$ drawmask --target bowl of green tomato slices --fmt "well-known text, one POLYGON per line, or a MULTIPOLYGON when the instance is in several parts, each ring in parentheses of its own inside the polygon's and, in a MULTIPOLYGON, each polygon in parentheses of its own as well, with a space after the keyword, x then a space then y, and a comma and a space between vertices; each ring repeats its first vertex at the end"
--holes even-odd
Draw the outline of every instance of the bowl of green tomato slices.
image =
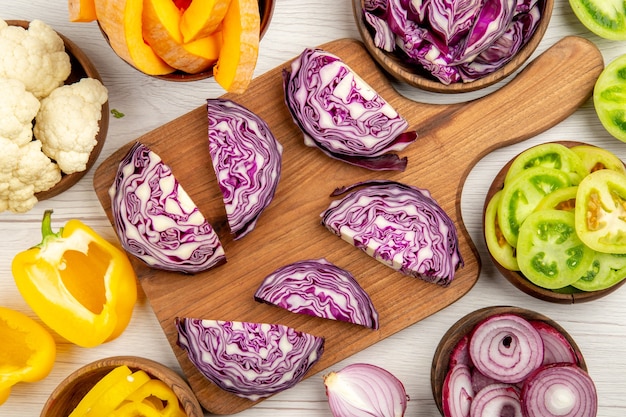
POLYGON ((567 304, 591 301, 609 294, 624 284, 626 276, 626 166, 616 155, 605 149, 579 142, 545 142, 524 150, 504 166, 496 176, 486 196, 483 214, 484 237, 490 256, 500 273, 517 288, 530 295, 546 301, 567 304))

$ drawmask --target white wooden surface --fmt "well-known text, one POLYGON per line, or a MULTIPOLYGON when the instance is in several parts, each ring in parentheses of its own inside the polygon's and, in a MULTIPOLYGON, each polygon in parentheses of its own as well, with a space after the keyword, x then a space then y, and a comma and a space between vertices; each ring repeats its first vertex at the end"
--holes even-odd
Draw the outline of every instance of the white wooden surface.
MULTIPOLYGON (((481 232, 481 212, 487 188, 502 165, 522 150, 534 144, 555 140, 578 140, 605 147, 626 160, 626 145, 609 136, 598 122, 592 104, 589 100, 572 116, 547 132, 525 142, 496 151, 483 159, 467 178, 462 199, 464 221, 483 258, 481 277, 474 288, 458 302, 421 322, 337 364, 334 369, 356 362, 367 362, 383 366, 402 380, 410 397, 407 416, 439 416, 432 397, 429 377, 432 355, 441 336, 459 318, 476 309, 491 305, 514 305, 538 311, 559 322, 574 338, 582 350, 599 393, 599 417, 621 417, 626 415, 626 310, 626 288, 598 301, 577 305, 557 305, 538 300, 519 292, 500 275, 487 258, 481 232)), ((122 119, 111 118, 107 140, 100 161, 127 142, 203 104, 205 99, 222 95, 224 91, 211 79, 189 83, 169 83, 142 75, 116 57, 104 41, 95 23, 70 23, 67 18, 67 2, 63 0, 0 1, 0 19, 41 19, 74 41, 93 60, 109 90, 110 107, 126 114, 122 119)), ((76 347, 55 336, 58 346, 57 360, 51 374, 41 382, 16 384, 8 401, 0 407, 0 417, 36 417, 50 393, 64 377, 79 367, 95 359, 116 355, 137 355, 154 359, 180 371, 178 364, 145 297, 141 293, 131 323, 121 337, 105 345, 89 349, 76 347)), ((116 238, 92 188, 93 168, 81 181, 68 191, 48 201, 40 202, 31 212, 24 214, 0 213, 0 305, 16 309, 36 318, 15 287, 10 268, 13 255, 40 241, 40 221, 44 210, 50 208, 55 210, 53 228, 58 228, 71 218, 78 218, 109 239, 116 238)), ((351 0, 277 0, 273 19, 261 45, 256 74, 260 75, 299 54, 303 49, 344 37, 359 37, 352 17, 351 0)), ((294 416, 320 417, 330 415, 322 380, 323 372, 307 379, 294 388, 273 397, 239 414, 243 417, 294 416)), ((577 20, 565 0, 558 0, 549 27, 536 55, 565 35, 580 35, 593 41, 601 48, 606 63, 626 52, 626 42, 605 41, 588 32, 577 20)), ((487 92, 450 96, 424 92, 398 85, 400 91, 417 101, 444 103, 479 97, 487 92)))

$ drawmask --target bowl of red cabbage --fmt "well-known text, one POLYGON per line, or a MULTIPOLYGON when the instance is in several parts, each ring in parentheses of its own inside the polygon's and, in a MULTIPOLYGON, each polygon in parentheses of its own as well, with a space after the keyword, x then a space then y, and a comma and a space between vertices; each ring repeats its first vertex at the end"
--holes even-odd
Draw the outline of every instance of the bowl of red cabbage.
POLYGON ((353 0, 353 12, 358 29, 366 48, 379 65, 390 75, 397 80, 424 90, 443 93, 459 93, 473 91, 495 84, 521 68, 538 46, 548 26, 553 8, 553 0, 485 1, 472 0, 460 2, 438 0, 417 2, 394 0, 353 0))
POLYGON ((526 294, 545 301, 564 304, 592 301, 610 294, 624 284, 626 276, 626 247, 613 237, 621 234, 619 214, 623 212, 622 204, 626 196, 626 169, 622 161, 614 154, 606 149, 578 142, 545 142, 524 150, 505 165, 496 176, 486 195, 483 219, 485 240, 490 257, 501 274, 511 283, 526 294))
POLYGON ((596 416, 598 404, 597 392, 579 347, 563 327, 544 315, 527 309, 509 306, 494 306, 480 309, 470 313, 460 319, 445 333, 435 351, 431 371, 431 385, 434 399, 439 410, 444 417, 459 417, 493 415, 531 417, 551 417, 596 416))

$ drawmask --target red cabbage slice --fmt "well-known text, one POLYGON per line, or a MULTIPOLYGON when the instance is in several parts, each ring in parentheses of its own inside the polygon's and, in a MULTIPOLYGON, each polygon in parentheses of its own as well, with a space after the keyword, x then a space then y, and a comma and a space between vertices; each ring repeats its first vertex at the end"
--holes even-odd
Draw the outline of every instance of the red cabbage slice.
POLYGON ((275 305, 296 313, 348 322, 375 329, 379 328, 378 314, 369 296, 358 283, 352 274, 324 259, 305 260, 292 263, 279 268, 266 277, 253 296, 257 301, 275 305))
POLYGON ((330 231, 384 264, 404 274, 417 277, 446 287, 453 280, 455 272, 463 263, 458 246, 458 238, 455 224, 432 197, 428 191, 393 181, 380 180, 360 183, 338 190, 334 194, 349 193, 341 199, 333 201, 321 215, 323 225, 330 231))
POLYGON ((122 245, 127 252, 154 268, 171 271, 193 274, 222 264, 227 261, 219 237, 174 176, 169 166, 165 164, 157 154, 141 143, 136 142, 120 163, 113 183, 108 192, 111 199, 111 208, 114 226, 122 245))
POLYGON ((324 346, 324 339, 283 325, 232 321, 208 320, 193 318, 175 318, 178 334, 177 344, 186 351, 190 360, 205 377, 222 389, 241 397, 255 401, 292 387, 299 382, 322 355, 324 346))
POLYGON ((266 122, 253 112, 241 105, 230 100, 222 99, 207 99, 209 149, 213 166, 225 205, 228 223, 235 239, 240 239, 254 229, 260 215, 271 202, 273 198, 280 179, 283 147, 275 138, 266 122))
POLYGON ((397 155, 387 153, 404 149, 418 137, 415 131, 405 132, 409 123, 381 96, 376 92, 357 74, 338 57, 320 49, 307 48, 291 63, 290 70, 283 70, 283 84, 286 104, 296 124, 303 133, 306 146, 316 147, 329 156, 354 165, 374 170, 404 170, 407 162, 406 158, 400 159, 397 155))

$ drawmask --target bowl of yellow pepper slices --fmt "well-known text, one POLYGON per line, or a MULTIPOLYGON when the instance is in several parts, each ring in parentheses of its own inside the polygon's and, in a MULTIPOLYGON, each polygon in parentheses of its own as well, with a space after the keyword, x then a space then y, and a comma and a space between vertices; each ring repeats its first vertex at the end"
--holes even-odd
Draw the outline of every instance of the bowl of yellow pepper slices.
POLYGON ((77 417, 87 415, 91 416, 116 417, 134 416, 203 417, 203 411, 191 389, 183 379, 173 370, 158 362, 145 358, 130 356, 117 356, 100 359, 78 369, 65 378, 52 393, 43 407, 40 417, 55 417, 62 416, 77 417))

